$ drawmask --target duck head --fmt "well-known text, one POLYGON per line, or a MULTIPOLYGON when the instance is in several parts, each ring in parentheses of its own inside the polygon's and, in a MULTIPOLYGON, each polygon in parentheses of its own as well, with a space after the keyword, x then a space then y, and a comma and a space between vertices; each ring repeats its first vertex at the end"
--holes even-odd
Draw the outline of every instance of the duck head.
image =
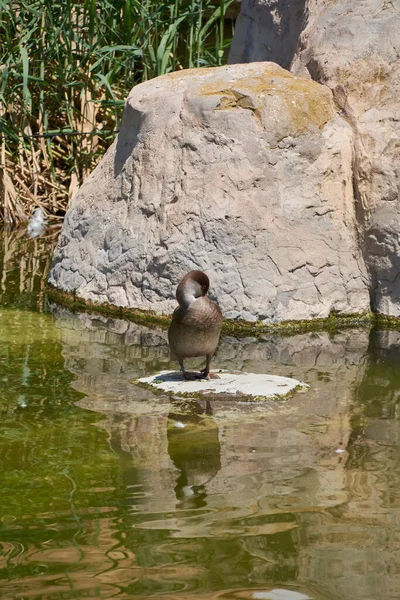
POLYGON ((182 308, 186 309, 198 298, 206 295, 209 288, 209 280, 206 274, 201 271, 193 270, 188 273, 183 277, 178 286, 176 292, 176 298, 179 304, 182 308))

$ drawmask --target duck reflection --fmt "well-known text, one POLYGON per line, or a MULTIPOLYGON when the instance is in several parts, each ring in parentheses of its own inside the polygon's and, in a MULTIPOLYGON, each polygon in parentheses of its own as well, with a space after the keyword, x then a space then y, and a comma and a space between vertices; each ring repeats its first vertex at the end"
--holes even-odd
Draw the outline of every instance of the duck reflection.
POLYGON ((176 482, 175 492, 177 498, 185 508, 200 508, 206 505, 206 484, 213 479, 221 468, 220 445, 217 424, 212 416, 211 405, 209 401, 188 403, 181 400, 172 400, 168 420, 167 434, 168 442, 168 452, 171 459, 177 468, 179 473, 176 482))

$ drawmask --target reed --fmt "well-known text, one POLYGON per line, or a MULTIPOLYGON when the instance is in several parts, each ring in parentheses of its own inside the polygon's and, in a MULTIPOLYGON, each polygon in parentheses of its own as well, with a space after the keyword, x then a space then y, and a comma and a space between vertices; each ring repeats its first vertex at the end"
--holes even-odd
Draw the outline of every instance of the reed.
POLYGON ((134 85, 151 78, 177 69, 219 65, 223 63, 232 35, 232 19, 226 19, 226 11, 234 0, 79 0, 0 0, 0 218, 7 223, 19 223, 39 205, 50 215, 62 217, 70 200, 83 180, 96 164, 116 134, 122 114, 125 96, 134 85))

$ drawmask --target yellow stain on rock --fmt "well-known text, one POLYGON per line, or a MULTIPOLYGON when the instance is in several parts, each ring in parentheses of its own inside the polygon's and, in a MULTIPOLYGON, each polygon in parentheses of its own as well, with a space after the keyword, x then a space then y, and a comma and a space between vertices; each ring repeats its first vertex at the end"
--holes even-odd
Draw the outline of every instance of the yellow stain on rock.
POLYGON ((223 67, 192 69, 167 74, 160 79, 169 80, 174 87, 181 82, 190 92, 192 96, 216 96, 218 99, 215 110, 251 110, 261 123, 278 120, 285 134, 297 136, 308 130, 321 129, 334 115, 332 95, 327 87, 312 81, 297 77, 274 63, 252 63, 244 66, 238 74, 237 65, 230 65, 223 67))

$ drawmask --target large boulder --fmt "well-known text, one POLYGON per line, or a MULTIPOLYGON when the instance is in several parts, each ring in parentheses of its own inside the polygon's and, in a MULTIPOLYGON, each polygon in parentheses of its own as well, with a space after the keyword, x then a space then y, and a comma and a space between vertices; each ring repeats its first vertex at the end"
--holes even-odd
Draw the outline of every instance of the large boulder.
POLYGON ((50 275, 50 284, 92 301, 164 312, 174 309, 174 290, 181 276, 190 269, 200 268, 210 275, 212 292, 217 298, 226 317, 275 321, 329 316, 330 312, 357 313, 369 309, 369 293, 359 248, 352 179, 354 132, 347 120, 336 114, 331 92, 327 87, 296 77, 273 63, 257 63, 171 73, 135 87, 127 99, 120 135, 78 193, 67 214, 50 275))
POLYGON ((354 148, 353 175, 356 211, 360 232, 360 244, 368 271, 373 305, 378 312, 400 317, 400 262, 399 239, 400 207, 399 195, 400 161, 400 29, 399 25, 400 9, 398 2, 379 0, 305 0, 294 3, 288 0, 243 0, 230 55, 230 63, 271 60, 290 69, 294 73, 326 85, 332 90, 336 112, 344 118, 353 131, 354 148))

